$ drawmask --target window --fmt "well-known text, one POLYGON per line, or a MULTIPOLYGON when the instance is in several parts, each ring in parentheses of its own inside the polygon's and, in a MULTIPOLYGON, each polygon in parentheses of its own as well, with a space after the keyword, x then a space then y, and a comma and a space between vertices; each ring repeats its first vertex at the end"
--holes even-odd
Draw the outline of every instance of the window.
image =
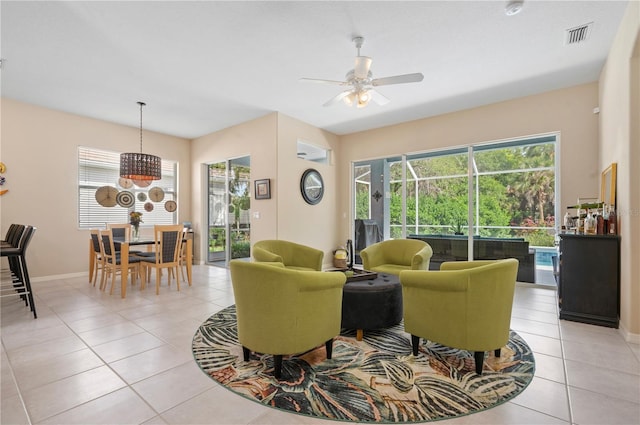
POLYGON ((325 164, 330 164, 330 156, 331 150, 321 147, 305 142, 301 140, 297 140, 297 157, 305 160, 325 164))
POLYGON ((158 181, 153 181, 149 187, 142 188, 135 185, 128 190, 133 193, 135 200, 134 206, 130 208, 124 208, 117 205, 110 208, 99 205, 95 199, 95 193, 98 188, 104 186, 112 186, 120 190, 125 190, 118 185, 120 153, 84 147, 78 147, 78 224, 80 229, 99 228, 104 228, 107 223, 124 223, 129 222, 129 211, 139 211, 143 213, 143 227, 158 224, 175 224, 177 220, 177 211, 171 213, 165 210, 164 205, 167 200, 176 200, 176 188, 177 162, 162 160, 162 179, 158 181), (165 195, 161 202, 151 202, 148 198, 148 190, 154 187, 163 188, 165 195), (153 211, 145 211, 144 204, 149 201, 153 207, 153 211))

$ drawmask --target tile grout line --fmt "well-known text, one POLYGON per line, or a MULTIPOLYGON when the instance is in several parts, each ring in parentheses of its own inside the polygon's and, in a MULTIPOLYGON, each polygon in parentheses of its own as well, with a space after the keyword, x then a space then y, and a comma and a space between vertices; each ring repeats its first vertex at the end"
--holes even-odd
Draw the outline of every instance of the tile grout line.
MULTIPOLYGON (((567 398, 568 407, 569 415, 569 421, 571 425, 575 424, 574 420, 574 416, 573 407, 571 400, 571 395, 569 389, 569 382, 568 371, 565 352, 563 333, 560 321, 558 308, 559 304, 556 302, 556 312, 558 319, 557 325, 560 338, 560 346, 562 358, 563 370, 565 382, 565 390, 567 398)), ((556 300, 558 303, 557 295, 556 291, 556 300)))
POLYGON ((14 373, 13 366, 10 360, 5 347, 4 348, 4 343, 2 343, 3 349, 7 358, 7 361, 9 365, 9 370, 15 387, 22 407, 28 422, 28 425, 32 425, 33 423, 30 415, 28 411, 24 400, 22 394, 22 392, 18 384, 14 373))

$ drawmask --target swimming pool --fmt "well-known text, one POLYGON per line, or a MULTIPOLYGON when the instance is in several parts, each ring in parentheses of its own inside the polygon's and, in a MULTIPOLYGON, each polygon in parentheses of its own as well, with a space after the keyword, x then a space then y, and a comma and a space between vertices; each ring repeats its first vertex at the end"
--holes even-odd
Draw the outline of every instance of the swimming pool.
POLYGON ((553 265, 552 260, 552 256, 558 256, 556 247, 546 247, 534 246, 536 253, 536 266, 547 266, 552 267, 553 265))

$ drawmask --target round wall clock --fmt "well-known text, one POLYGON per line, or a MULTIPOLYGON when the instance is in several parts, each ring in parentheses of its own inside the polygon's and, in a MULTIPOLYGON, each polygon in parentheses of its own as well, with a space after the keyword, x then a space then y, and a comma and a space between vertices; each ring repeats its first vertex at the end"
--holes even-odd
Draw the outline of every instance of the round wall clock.
POLYGON ((118 190, 114 187, 110 186, 102 186, 96 190, 95 197, 96 201, 103 207, 114 207, 117 203, 116 198, 118 194, 118 190))
POLYGON ((165 196, 163 189, 159 187, 154 187, 149 190, 149 199, 154 202, 161 202, 164 198, 164 194, 165 196))
POLYGON ((318 171, 314 169, 306 169, 301 177, 300 188, 303 199, 309 204, 312 205, 318 204, 322 199, 324 192, 324 185, 322 177, 318 171))
POLYGON ((177 206, 176 202, 172 200, 169 200, 165 202, 164 207, 165 205, 165 210, 169 212, 173 212, 176 211, 177 207, 177 206))
POLYGON ((154 207, 153 203, 149 202, 146 202, 144 205, 144 207, 145 211, 149 212, 153 211, 154 207))
POLYGON ((131 188, 133 186, 133 182, 131 179, 120 177, 118 181, 118 183, 122 188, 127 189, 131 188))
POLYGON ((127 191, 121 191, 116 195, 116 200, 117 204, 121 206, 121 207, 128 208, 134 205, 135 201, 134 195, 131 192, 127 191))
POLYGON ((144 188, 150 186, 150 184, 153 182, 149 180, 132 180, 135 185, 141 188, 144 188))

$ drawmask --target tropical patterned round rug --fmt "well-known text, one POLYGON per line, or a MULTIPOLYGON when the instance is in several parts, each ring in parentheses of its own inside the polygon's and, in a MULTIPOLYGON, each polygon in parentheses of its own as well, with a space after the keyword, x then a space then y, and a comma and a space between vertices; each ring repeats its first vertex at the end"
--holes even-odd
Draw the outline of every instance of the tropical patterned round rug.
POLYGON ((375 331, 365 331, 363 340, 357 342, 355 330, 345 330, 335 339, 332 359, 327 359, 324 345, 303 354, 283 357, 282 378, 277 381, 273 375, 273 356, 252 353, 250 360, 245 363, 237 337, 235 306, 230 306, 214 315, 201 325, 193 339, 193 356, 204 372, 226 388, 242 396, 268 406, 298 414, 333 420, 390 423, 424 422, 446 419, 471 414, 497 406, 515 397, 526 388, 533 378, 535 367, 532 351, 526 343, 516 332, 512 331, 508 345, 502 348, 501 356, 497 359, 492 353, 485 358, 484 372, 481 376, 475 373, 473 354, 422 340, 418 357, 412 356, 410 335, 404 332, 402 324, 375 331))

